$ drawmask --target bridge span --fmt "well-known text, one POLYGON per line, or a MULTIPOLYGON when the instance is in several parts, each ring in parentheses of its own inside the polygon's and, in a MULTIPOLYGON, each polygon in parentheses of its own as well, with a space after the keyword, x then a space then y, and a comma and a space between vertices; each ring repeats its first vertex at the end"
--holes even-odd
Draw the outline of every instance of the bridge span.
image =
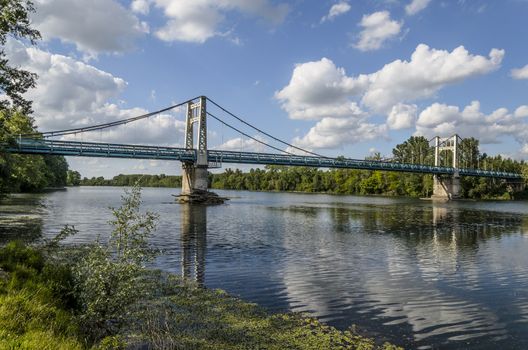
POLYGON ((281 165, 290 166, 391 171, 434 175, 433 198, 450 199, 458 197, 460 192, 460 176, 473 176, 503 179, 507 181, 523 184, 521 174, 500 171, 465 168, 460 168, 458 163, 459 143, 460 138, 456 135, 446 139, 434 138, 435 165, 413 164, 384 161, 326 157, 285 142, 255 127, 204 96, 200 96, 173 106, 139 116, 98 125, 13 137, 13 142, 1 146, 9 152, 27 154, 142 159, 154 159, 183 162, 182 181, 182 196, 192 197, 194 193, 208 192, 208 169, 223 164, 281 165), (82 133, 123 125, 159 114, 186 105, 185 143, 183 148, 126 144, 70 141, 58 140, 52 138, 82 133), (208 149, 207 142, 207 117, 211 117, 241 134, 280 153, 241 152, 208 149), (277 142, 296 150, 296 154, 271 145, 236 128, 207 111, 207 101, 240 122, 277 142), (441 166, 441 154, 451 153, 452 167, 441 166), (307 155, 297 155, 298 151, 303 153, 307 155))
MULTIPOLYGON (((390 171, 442 175, 454 175, 457 171, 460 176, 475 176, 517 180, 522 178, 521 174, 497 171, 465 168, 457 169, 450 167, 368 160, 362 160, 338 157, 340 158, 250 152, 240 152, 209 149, 207 153, 208 167, 216 167, 224 163, 233 164, 301 166, 310 167, 390 171)), ((9 146, 6 150, 12 153, 92 157, 120 158, 137 159, 153 159, 196 163, 198 159, 198 151, 194 149, 171 147, 89 142, 67 141, 44 139, 20 138, 15 145, 9 146)))

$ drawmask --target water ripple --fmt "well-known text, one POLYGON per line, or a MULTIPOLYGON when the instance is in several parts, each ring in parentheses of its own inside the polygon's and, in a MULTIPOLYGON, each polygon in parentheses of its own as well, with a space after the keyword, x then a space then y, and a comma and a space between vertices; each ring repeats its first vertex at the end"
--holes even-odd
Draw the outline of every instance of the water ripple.
MULTIPOLYGON (((228 205, 209 207, 188 207, 171 204, 170 191, 163 189, 143 189, 145 207, 160 214, 160 225, 152 243, 162 251, 154 266, 192 278, 210 288, 220 288, 276 311, 290 310, 307 313, 342 329, 355 325, 360 332, 412 348, 528 348, 528 253, 528 204, 516 202, 466 202, 443 204, 415 200, 343 196, 226 192, 221 194, 234 197, 228 205)), ((121 189, 85 187, 47 195, 37 200, 44 205, 38 214, 45 235, 53 235, 65 224, 73 224, 82 232, 68 243, 92 242, 99 233, 104 240, 108 232, 109 206, 119 206, 121 189)), ((5 216, 10 211, 4 207, 0 212, 0 229, 5 216)))

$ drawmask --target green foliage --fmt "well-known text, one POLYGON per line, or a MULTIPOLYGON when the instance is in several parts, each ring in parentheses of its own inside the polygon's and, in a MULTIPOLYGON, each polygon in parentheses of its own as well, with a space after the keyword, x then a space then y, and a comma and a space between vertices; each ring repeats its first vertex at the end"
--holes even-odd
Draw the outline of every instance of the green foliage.
POLYGON ((48 263, 40 250, 26 246, 19 242, 11 242, 0 250, 0 349, 83 349, 82 344, 77 340, 78 328, 73 314, 65 308, 67 291, 71 286, 71 272, 67 266, 48 263))
MULTIPOLYGON (((0 150, 0 193, 15 192, 32 192, 39 191, 46 187, 51 186, 57 187, 66 185, 66 174, 68 169, 68 165, 64 157, 60 156, 43 156, 31 155, 9 154, 0 150)), ((14 144, 17 135, 37 132, 33 124, 33 119, 20 111, 6 109, 0 111, 0 144, 14 144)))
POLYGON ((61 187, 67 185, 67 180, 68 164, 65 158, 61 156, 53 156, 47 155, 43 157, 45 162, 46 170, 45 175, 47 186, 56 187, 61 187))
POLYGON ((20 39, 26 39, 34 44, 36 40, 40 39, 40 33, 36 30, 31 28, 30 13, 34 11, 33 3, 28 0, 0 0, 0 44, 2 47, 0 50, 0 96, 4 93, 10 99, 4 99, 0 100, 0 109, 7 109, 12 106, 25 113, 31 113, 31 102, 25 99, 23 95, 28 89, 35 86, 36 74, 23 70, 11 65, 6 57, 3 47, 7 41, 8 35, 20 39))
POLYGON ((0 268, 9 272, 16 272, 18 267, 22 266, 40 272, 44 266, 44 258, 42 254, 36 250, 25 246, 21 241, 13 241, 8 243, 5 247, 0 248, 0 268))
POLYGON ((429 145, 429 141, 423 136, 416 137, 412 136, 403 143, 396 146, 393 150, 393 155, 396 162, 404 163, 421 164, 427 164, 432 165, 434 161, 434 148, 429 145))
POLYGON ((3 151, 2 147, 7 144, 13 144, 17 134, 35 133, 36 129, 33 124, 33 119, 29 116, 31 112, 31 101, 26 100, 23 95, 27 90, 35 86, 37 76, 10 64, 4 51, 4 47, 9 37, 28 40, 33 44, 40 38, 40 33, 31 27, 30 13, 34 11, 33 3, 28 0, 0 0, 0 96, 3 96, 0 100, 0 198, 9 192, 21 192, 38 191, 47 186, 64 186, 66 182, 66 172, 68 166, 64 157, 52 156, 29 156, 9 154, 3 151))
POLYGON ((78 296, 81 304, 82 324, 91 339, 96 340, 109 336, 118 334, 119 330, 131 320, 131 316, 137 303, 149 294, 143 276, 145 272, 145 264, 154 257, 153 251, 149 248, 148 239, 156 226, 157 215, 149 212, 140 213, 140 188, 135 186, 122 197, 123 205, 119 208, 111 210, 115 218, 110 222, 114 227, 107 245, 103 245, 98 242, 90 246, 85 257, 75 266, 74 271, 78 296))
POLYGON ((92 177, 91 179, 85 178, 80 182, 81 185, 86 186, 122 186, 129 187, 138 184, 142 187, 165 187, 176 188, 181 187, 182 182, 181 180, 181 176, 169 176, 164 174, 156 175, 147 175, 137 174, 125 175, 121 174, 107 180, 102 177, 92 177))
POLYGON ((81 185, 81 175, 78 171, 68 170, 66 176, 67 176, 66 183, 67 186, 77 186, 81 185))
POLYGON ((432 176, 378 171, 369 171, 346 169, 334 169, 326 171, 312 168, 275 166, 267 166, 266 169, 251 169, 248 174, 238 170, 227 169, 224 173, 211 175, 211 188, 222 189, 272 191, 322 192, 340 194, 383 195, 405 196, 422 197, 432 192, 432 176))

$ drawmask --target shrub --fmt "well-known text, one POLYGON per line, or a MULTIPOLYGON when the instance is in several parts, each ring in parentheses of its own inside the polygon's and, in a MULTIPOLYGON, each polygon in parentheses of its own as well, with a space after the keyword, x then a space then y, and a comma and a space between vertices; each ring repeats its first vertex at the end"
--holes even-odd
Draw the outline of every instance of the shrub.
POLYGON ((112 208, 114 218, 110 223, 114 226, 107 245, 100 244, 99 240, 94 244, 88 247, 87 255, 74 268, 74 277, 81 309, 81 320, 83 327, 87 332, 87 336, 93 341, 117 334, 124 325, 131 320, 131 316, 135 306, 140 300, 148 295, 148 289, 144 280, 145 264, 155 256, 148 243, 148 239, 156 226, 157 216, 151 212, 141 213, 140 209, 141 199, 139 186, 134 186, 130 191, 126 191, 122 198, 122 206, 116 209, 112 208))

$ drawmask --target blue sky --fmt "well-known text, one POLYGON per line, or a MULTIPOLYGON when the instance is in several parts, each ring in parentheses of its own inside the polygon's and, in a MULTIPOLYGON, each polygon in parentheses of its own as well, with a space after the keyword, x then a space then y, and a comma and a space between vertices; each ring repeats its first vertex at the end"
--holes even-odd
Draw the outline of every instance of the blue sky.
MULTIPOLYGON (((37 0, 33 22, 44 37, 36 49, 14 40, 8 42, 6 50, 12 62, 40 74, 39 85, 27 95, 34 100, 35 118, 42 131, 92 124, 129 117, 165 107, 198 95, 206 95, 255 125, 284 140, 326 155, 362 158, 375 150, 390 156, 392 148, 412 135, 448 137, 454 133, 479 138, 484 152, 526 159, 528 152, 528 54, 526 16, 528 12, 528 1, 441 0, 334 1, 214 0, 37 0)), ((84 140, 173 145, 181 146, 183 135, 183 114, 176 112, 115 130, 75 137, 84 140)), ((70 165, 84 176, 111 176, 121 173, 156 173, 179 174, 180 164, 165 162, 69 158, 70 165)), ((252 151, 269 151, 211 121, 209 125, 209 145, 217 148, 252 151)), ((222 116, 255 137, 266 138, 222 116)))

